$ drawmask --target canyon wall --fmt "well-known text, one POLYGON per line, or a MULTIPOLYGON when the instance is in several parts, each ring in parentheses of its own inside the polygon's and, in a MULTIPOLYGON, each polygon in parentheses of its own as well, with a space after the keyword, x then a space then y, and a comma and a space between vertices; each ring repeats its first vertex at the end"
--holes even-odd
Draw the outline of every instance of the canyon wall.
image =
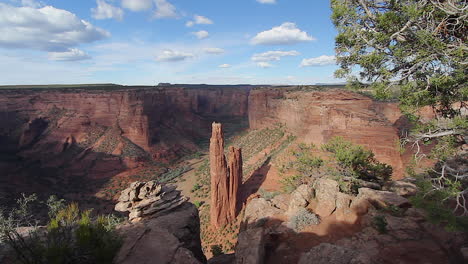
POLYGON ((373 151, 379 161, 392 165, 395 179, 401 177, 403 170, 402 160, 397 145, 398 145, 401 114, 397 104, 376 102, 365 96, 340 89, 321 91, 307 91, 280 89, 259 89, 251 91, 249 98, 249 121, 251 129, 261 129, 277 123, 285 124, 286 128, 304 142, 319 145, 325 143, 334 136, 341 136, 353 142, 364 146, 373 151))
POLYGON ((48 145, 47 151, 60 152, 68 141, 82 143, 95 138, 91 138, 93 133, 102 133, 102 129, 115 128, 118 134, 152 155, 155 159, 170 161, 182 147, 194 148, 194 139, 206 136, 209 132, 209 124, 214 120, 226 117, 247 117, 247 108, 248 88, 241 87, 218 89, 214 88, 200 89, 190 89, 175 87, 169 88, 138 88, 114 90, 57 90, 49 89, 0 91, 0 121, 3 125, 0 131, 1 140, 10 142, 7 146, 16 145, 18 149, 27 148, 27 145, 39 143, 48 145))
POLYGON ((183 156, 196 151, 202 143, 208 140, 210 132, 210 124, 214 121, 229 121, 233 124, 242 123, 247 126, 248 100, 249 86, 236 86, 220 87, 206 86, 202 88, 186 86, 156 87, 136 87, 114 86, 109 89, 93 88, 80 89, 76 88, 16 89, 0 89, 0 172, 0 197, 7 197, 11 200, 16 199, 14 193, 75 194, 81 197, 83 193, 93 195, 99 190, 105 190, 109 179, 119 174, 145 165, 148 161, 162 163, 170 163, 183 156))
MULTIPOLYGON (((0 89, 0 169, 13 179, 20 178, 18 170, 25 164, 33 168, 65 168, 69 174, 79 177, 88 176, 96 179, 113 177, 117 173, 137 166, 146 160, 169 162, 199 149, 200 143, 210 136, 210 124, 214 121, 223 122, 226 127, 244 122, 248 117, 251 129, 259 129, 281 122, 302 141, 318 144, 324 143, 333 136, 343 136, 374 151, 378 160, 393 165, 396 176, 401 175, 402 163, 397 146, 398 134, 403 122, 396 103, 377 103, 367 97, 340 89, 323 91, 306 91, 291 87, 262 88, 251 86, 206 86, 175 85, 167 87, 135 87, 117 86, 110 89, 92 88, 74 89, 0 89), (11 155, 15 156, 16 165, 11 167, 11 155)), ((54 174, 46 170, 43 174, 53 182, 54 174)), ((32 173, 43 175, 38 171, 32 168, 32 173)))

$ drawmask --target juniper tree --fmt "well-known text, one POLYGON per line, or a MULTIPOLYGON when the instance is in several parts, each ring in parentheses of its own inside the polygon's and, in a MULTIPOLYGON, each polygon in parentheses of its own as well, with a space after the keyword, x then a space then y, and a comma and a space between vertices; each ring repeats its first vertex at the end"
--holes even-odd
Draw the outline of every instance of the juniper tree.
POLYGON ((351 85, 358 88, 368 84, 379 98, 388 97, 391 90, 397 87, 401 90, 400 100, 404 111, 410 113, 417 108, 424 106, 431 106, 442 116, 451 117, 460 113, 460 108, 465 106, 468 97, 467 76, 467 57, 468 5, 466 0, 331 0, 332 11, 332 19, 338 31, 336 38, 337 61, 341 68, 335 73, 337 77, 347 77, 351 85), (461 103, 455 107, 454 103, 461 103))
POLYGON ((409 135, 403 135, 404 142, 411 143, 417 148, 415 156, 421 155, 419 144, 435 139, 438 143, 431 157, 439 161, 436 167, 430 170, 421 181, 421 191, 414 201, 430 211, 431 216, 454 227, 468 229, 468 219, 457 217, 461 215, 468 215, 468 167, 467 156, 457 156, 453 147, 467 139, 468 121, 466 114, 468 97, 468 51, 467 44, 468 22, 468 0, 331 0, 332 19, 337 29, 336 44, 337 61, 341 68, 335 72, 336 77, 347 78, 350 87, 372 89, 378 98, 388 98, 393 90, 399 90, 400 109, 414 122, 414 128, 409 135), (425 106, 433 107, 435 119, 425 123, 421 123, 416 111, 425 106), (447 214, 451 201, 455 202, 454 214, 447 214))

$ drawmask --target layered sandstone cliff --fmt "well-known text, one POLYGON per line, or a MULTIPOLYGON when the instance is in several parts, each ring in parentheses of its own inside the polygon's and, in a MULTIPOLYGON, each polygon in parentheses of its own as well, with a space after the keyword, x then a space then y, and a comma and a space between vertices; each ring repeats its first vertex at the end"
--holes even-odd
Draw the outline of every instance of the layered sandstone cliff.
POLYGON ((285 124, 286 128, 305 142, 319 145, 325 143, 334 136, 341 136, 373 151, 379 161, 392 165, 395 177, 399 178, 402 174, 402 160, 398 149, 399 131, 399 120, 401 116, 397 104, 376 102, 365 96, 339 89, 324 91, 288 91, 284 89, 273 89, 260 89, 251 91, 249 98, 249 121, 251 129, 259 129, 271 126, 277 123, 285 124))
POLYGON ((234 220, 236 216, 237 202, 239 186, 242 182, 242 163, 241 150, 231 146, 229 149, 229 165, 226 161, 226 158, 224 154, 224 135, 221 123, 212 123, 212 135, 210 141, 210 164, 211 186, 211 195, 210 216, 211 224, 218 228, 234 220))

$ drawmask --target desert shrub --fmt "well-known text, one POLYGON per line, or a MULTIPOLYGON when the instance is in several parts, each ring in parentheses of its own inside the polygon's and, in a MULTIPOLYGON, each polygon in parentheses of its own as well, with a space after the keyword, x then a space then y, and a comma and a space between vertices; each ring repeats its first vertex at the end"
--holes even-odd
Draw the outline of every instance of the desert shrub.
POLYGON ((199 208, 205 203, 202 201, 194 201, 193 204, 198 208, 199 208))
POLYGON ((121 244, 121 240, 114 230, 119 221, 115 216, 101 216, 92 219, 90 210, 82 212, 76 203, 65 206, 63 200, 59 200, 55 197, 50 197, 46 203, 49 207, 49 215, 50 219, 46 227, 38 228, 38 221, 34 220, 30 208, 37 199, 33 196, 23 196, 18 202, 18 207, 6 215, 3 211, 0 215, 0 239, 14 251, 17 263, 34 264, 90 263, 111 263, 121 244), (17 228, 21 226, 27 226, 31 228, 29 234, 20 234, 17 228))
POLYGON ((450 202, 457 199, 458 194, 464 190, 467 186, 463 186, 462 181, 448 179, 442 180, 443 188, 434 188, 433 182, 436 178, 428 174, 418 175, 416 183, 419 189, 417 194, 409 199, 415 207, 425 210, 428 220, 433 223, 438 224, 443 224, 448 231, 461 231, 468 232, 468 217, 457 214, 450 202))
POLYGON ((301 208, 295 215, 291 217, 290 222, 290 226, 294 231, 299 232, 305 228, 306 227, 312 225, 317 225, 321 222, 320 221, 319 217, 315 214, 311 212, 307 209, 305 208, 301 208))
POLYGON ((350 171, 354 177, 364 180, 371 181, 383 182, 389 179, 392 173, 392 167, 386 164, 378 162, 375 158, 372 151, 364 149, 362 146, 353 144, 352 142, 345 140, 341 137, 333 137, 328 143, 323 145, 321 149, 332 153, 339 166, 350 171))
POLYGON ((223 254, 223 251, 221 246, 219 245, 212 245, 211 248, 211 252, 214 258, 215 257, 223 254))
POLYGON ((171 181, 179 177, 186 172, 192 169, 190 166, 183 166, 173 169, 171 169, 167 172, 163 174, 156 178, 157 181, 161 183, 166 183, 171 181))
POLYGON ((201 188, 203 186, 199 185, 201 184, 195 183, 191 190, 191 192, 195 192, 201 188))
POLYGON ((275 191, 270 192, 265 190, 261 188, 260 187, 259 194, 262 198, 263 198, 267 200, 271 200, 272 199, 280 193, 275 191))
POLYGON ((387 222, 384 216, 378 215, 380 216, 376 216, 373 218, 373 222, 372 222, 374 226, 380 234, 384 234, 388 232, 387 227, 387 222))
POLYGON ((299 174, 294 174, 296 175, 289 176, 284 178, 280 180, 282 191, 286 193, 290 193, 292 192, 300 185, 304 182, 305 178, 304 176, 299 174))

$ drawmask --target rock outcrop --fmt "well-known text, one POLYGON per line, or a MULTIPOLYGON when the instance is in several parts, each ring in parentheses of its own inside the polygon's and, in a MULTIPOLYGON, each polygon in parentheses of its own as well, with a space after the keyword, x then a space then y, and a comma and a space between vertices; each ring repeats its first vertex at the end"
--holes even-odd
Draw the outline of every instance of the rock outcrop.
POLYGON ((127 224, 118 228, 118 232, 123 236, 123 244, 114 262, 117 264, 148 264, 152 263, 165 264, 197 264, 206 263, 206 259, 201 248, 199 218, 197 209, 193 204, 186 203, 173 210, 169 211, 163 216, 145 218, 137 223, 127 224))
POLYGON ((146 216, 156 217, 167 213, 185 203, 188 199, 185 197, 180 195, 180 191, 176 190, 176 186, 162 185, 158 184, 154 181, 150 181, 148 182, 135 182, 130 185, 130 187, 122 191, 119 199, 119 203, 115 205, 115 210, 121 212, 130 212, 129 217, 130 221, 138 220, 146 216))
POLYGON ((224 136, 222 126, 220 123, 212 123, 212 135, 210 141, 210 164, 211 186, 211 194, 210 217, 212 225, 218 228, 234 220, 237 212, 237 202, 239 186, 242 182, 242 163, 241 150, 231 146, 229 149, 229 165, 227 164, 225 155, 224 154, 224 136))
POLYGON ((207 263, 201 248, 200 233, 200 221, 197 208, 184 197, 172 186, 160 185, 151 180, 150 182, 133 182, 129 188, 122 191, 119 202, 115 207, 116 211, 130 212, 129 219, 133 222, 118 226, 118 232, 123 236, 123 244, 114 262, 118 264, 148 263, 175 264, 196 264, 207 263))

